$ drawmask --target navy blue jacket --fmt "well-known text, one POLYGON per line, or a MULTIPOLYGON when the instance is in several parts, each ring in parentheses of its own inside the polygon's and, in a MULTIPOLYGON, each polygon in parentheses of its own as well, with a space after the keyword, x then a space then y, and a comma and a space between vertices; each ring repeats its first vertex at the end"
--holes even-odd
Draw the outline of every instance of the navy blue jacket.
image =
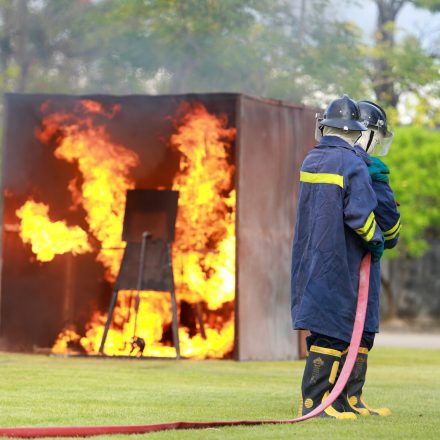
MULTIPOLYGON (((380 242, 384 240, 382 231, 376 220, 374 211, 378 205, 376 195, 371 182, 366 163, 358 152, 341 138, 333 136, 324 136, 319 145, 309 152, 302 165, 300 175, 300 186, 292 258, 291 291, 293 325, 295 329, 305 329, 349 342, 353 326, 356 306, 360 263, 366 252, 364 242, 380 242)), ((365 331, 377 332, 378 316, 378 307, 371 308, 370 313, 367 313, 365 331)))
MULTIPOLYGON (((378 204, 374 211, 377 223, 384 233, 385 242, 384 244, 386 249, 391 249, 397 244, 401 228, 400 217, 394 197, 393 191, 388 183, 372 180, 372 186, 376 195, 378 204)), ((379 302, 380 288, 380 262, 376 262, 371 264, 369 292, 369 297, 366 320, 371 323, 371 327, 376 328, 375 332, 377 332, 379 327, 379 314, 380 306, 379 302)), ((368 155, 361 147, 356 145, 354 148, 363 159, 368 167, 371 163, 368 155)))

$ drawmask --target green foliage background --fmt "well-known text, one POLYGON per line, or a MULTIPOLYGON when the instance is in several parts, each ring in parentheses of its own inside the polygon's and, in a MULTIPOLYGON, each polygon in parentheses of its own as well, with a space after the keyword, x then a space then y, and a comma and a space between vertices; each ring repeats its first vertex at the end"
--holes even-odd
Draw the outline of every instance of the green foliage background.
POLYGON ((400 210, 402 219, 401 244, 390 256, 396 256, 397 252, 415 257, 420 255, 427 249, 434 238, 439 236, 440 228, 440 131, 420 126, 408 126, 395 129, 395 138, 390 153, 384 160, 391 169, 390 182, 395 194, 396 199, 400 204, 400 210))

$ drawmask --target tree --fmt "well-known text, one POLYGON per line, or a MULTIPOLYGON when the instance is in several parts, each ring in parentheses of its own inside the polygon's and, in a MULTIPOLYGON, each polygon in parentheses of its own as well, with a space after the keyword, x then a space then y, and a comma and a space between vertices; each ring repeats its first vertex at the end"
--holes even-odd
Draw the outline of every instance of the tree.
POLYGON ((440 1, 438 0, 412 0, 411 3, 418 7, 427 9, 433 12, 436 12, 440 11, 440 1))
POLYGON ((90 2, 82 0, 42 0, 38 2, 32 2, 28 0, 0 0, 0 75, 3 91, 23 91, 76 93, 93 92, 125 92, 142 91, 139 85, 152 71, 147 69, 142 76, 120 55, 133 45, 133 22, 137 26, 139 21, 137 15, 123 21, 116 15, 117 7, 124 3, 107 0, 99 2, 90 2))
POLYGON ((370 55, 372 62, 370 73, 373 89, 377 100, 387 105, 396 108, 402 91, 416 91, 419 86, 428 84, 438 78, 438 65, 435 59, 423 49, 421 43, 413 36, 408 36, 397 44, 395 40, 396 20, 398 14, 404 5, 410 3, 416 6, 434 11, 440 10, 440 0, 374 0, 376 4, 378 13, 377 25, 375 35, 375 46, 370 55))
POLYGON ((286 99, 301 102, 319 91, 337 93, 349 89, 354 91, 363 84, 358 67, 362 64, 357 47, 360 37, 359 31, 349 24, 341 23, 325 12, 331 0, 313 0, 299 4, 292 0, 189 0, 184 2, 175 0, 102 0, 98 2, 81 0, 41 0, 37 2, 26 0, 0 0, 0 70, 4 91, 25 91, 81 93, 94 92, 140 93, 153 90, 166 93, 229 91, 286 99))

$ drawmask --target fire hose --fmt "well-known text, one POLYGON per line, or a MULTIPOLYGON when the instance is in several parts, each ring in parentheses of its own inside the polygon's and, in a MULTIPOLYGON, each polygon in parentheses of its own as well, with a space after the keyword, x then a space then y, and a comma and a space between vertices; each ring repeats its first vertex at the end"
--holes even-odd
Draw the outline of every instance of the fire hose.
POLYGON ((364 327, 368 298, 371 256, 368 252, 361 262, 358 293, 357 305, 353 330, 347 357, 338 379, 327 399, 311 412, 301 417, 288 420, 248 420, 226 421, 196 422, 169 422, 154 424, 138 425, 104 426, 36 427, 0 428, 0 436, 20 438, 66 437, 83 437, 113 434, 139 434, 169 430, 199 429, 214 428, 230 426, 241 426, 273 424, 291 424, 301 422, 313 418, 321 413, 334 402, 344 389, 356 360, 364 327))

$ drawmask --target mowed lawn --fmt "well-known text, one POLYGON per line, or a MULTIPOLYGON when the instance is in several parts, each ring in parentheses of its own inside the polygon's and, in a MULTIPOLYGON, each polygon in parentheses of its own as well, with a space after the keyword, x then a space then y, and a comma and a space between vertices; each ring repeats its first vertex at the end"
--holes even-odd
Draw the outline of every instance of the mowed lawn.
MULTIPOLYGON (((184 420, 205 421, 227 419, 289 419, 295 413, 304 362, 163 361, 148 361, 51 357, 0 353, 0 427, 140 424, 184 420)), ((165 439, 351 439, 440 439, 440 351, 391 349, 377 348, 371 352, 365 399, 372 406, 379 404, 390 407, 393 413, 391 417, 385 418, 374 417, 360 418, 356 421, 340 421, 317 419, 293 425, 276 425, 183 431, 171 431, 140 435, 126 435, 105 436, 114 439, 128 439, 147 438, 152 440, 165 439)))

